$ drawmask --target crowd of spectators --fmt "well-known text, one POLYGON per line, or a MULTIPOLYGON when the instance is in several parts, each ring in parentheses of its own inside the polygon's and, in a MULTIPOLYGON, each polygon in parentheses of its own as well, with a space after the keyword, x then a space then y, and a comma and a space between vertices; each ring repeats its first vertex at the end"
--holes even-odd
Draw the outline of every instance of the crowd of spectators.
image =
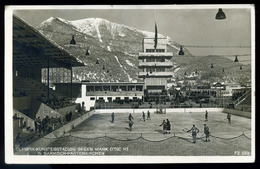
POLYGON ((47 134, 53 131, 57 128, 58 128, 63 124, 63 120, 61 116, 57 117, 49 117, 48 115, 46 116, 42 119, 39 117, 35 119, 35 131, 41 133, 41 134, 45 134, 45 133, 47 134))
POLYGON ((75 113, 72 113, 72 111, 69 111, 63 116, 50 117, 47 115, 42 119, 39 117, 35 119, 35 131, 43 134, 46 133, 48 134, 49 133, 55 130, 63 125, 80 116, 83 114, 87 113, 86 112, 80 105, 78 105, 75 110, 75 113))
POLYGON ((53 95, 52 98, 51 98, 47 100, 43 99, 43 97, 37 97, 37 100, 41 102, 54 109, 57 109, 73 105, 74 103, 69 100, 65 99, 65 97, 64 97, 60 99, 57 99, 59 98, 53 95))

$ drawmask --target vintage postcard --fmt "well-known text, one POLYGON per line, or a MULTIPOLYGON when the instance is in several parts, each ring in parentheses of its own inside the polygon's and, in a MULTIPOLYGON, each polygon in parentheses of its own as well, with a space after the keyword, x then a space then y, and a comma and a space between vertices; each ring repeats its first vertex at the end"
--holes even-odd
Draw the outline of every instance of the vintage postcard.
POLYGON ((254 5, 218 5, 142 5, 44 6, 6 6, 5 11, 5 162, 9 164, 28 164, 105 163, 200 163, 255 162, 255 12, 254 5))

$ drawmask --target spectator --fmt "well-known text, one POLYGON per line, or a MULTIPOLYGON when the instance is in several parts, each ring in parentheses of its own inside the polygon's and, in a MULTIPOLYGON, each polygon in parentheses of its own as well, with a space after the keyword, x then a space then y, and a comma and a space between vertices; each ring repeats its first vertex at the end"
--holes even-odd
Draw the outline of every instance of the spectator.
POLYGON ((15 141, 18 145, 20 143, 22 138, 21 139, 21 135, 20 132, 19 132, 16 137, 15 141))

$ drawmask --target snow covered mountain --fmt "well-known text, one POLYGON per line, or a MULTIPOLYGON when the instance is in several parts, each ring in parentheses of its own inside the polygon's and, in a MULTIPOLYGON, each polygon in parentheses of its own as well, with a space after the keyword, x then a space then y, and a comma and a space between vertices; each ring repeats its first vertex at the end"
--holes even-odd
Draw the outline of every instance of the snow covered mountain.
MULTIPOLYGON (((138 79, 138 53, 142 51, 142 40, 146 37, 155 37, 153 32, 142 31, 135 28, 120 24, 114 23, 104 19, 98 18, 89 18, 80 20, 70 21, 61 18, 51 17, 37 26, 37 29, 50 40, 59 45, 85 63, 88 66, 79 68, 74 68, 75 75, 79 80, 102 81, 123 81, 128 82, 135 81, 139 81, 142 79, 138 79), (70 41, 73 35, 77 45, 70 45, 70 41), (90 55, 85 55, 87 50, 89 49, 90 55), (99 65, 95 64, 97 60, 99 60, 99 65), (105 69, 102 69, 104 65, 105 69)), ((159 39, 163 37, 168 39, 168 50, 176 54, 178 53, 180 46, 170 38, 161 34, 158 34, 159 39)), ((185 48, 184 50, 186 56, 193 56, 185 48)))
MULTIPOLYGON (((150 32, 139 30, 135 28, 120 24, 111 22, 101 18, 90 18, 72 21, 69 21, 61 18, 51 17, 36 27, 39 31, 51 41, 57 44, 85 63, 86 67, 81 67, 73 68, 74 76, 74 80, 87 80, 95 82, 106 82, 110 81, 115 82, 130 82, 141 81, 143 80, 138 78, 138 53, 142 51, 143 44, 142 43, 143 38, 147 37, 154 38, 154 32, 150 32), (71 45, 70 42, 72 38, 73 34, 77 45, 71 45), (86 55, 87 49, 90 54, 86 55), (96 63, 98 59, 99 64, 96 63)), ((251 70, 249 65, 243 66, 244 68, 238 71, 237 69, 240 65, 240 63, 235 63, 231 60, 225 58, 221 56, 195 57, 185 48, 183 50, 185 54, 184 56, 178 56, 180 45, 172 40, 170 37, 158 33, 159 38, 168 38, 167 51, 175 53, 172 59, 174 63, 174 67, 172 70, 175 76, 180 78, 184 77, 184 72, 190 74, 196 70, 201 73, 207 80, 210 77, 214 81, 226 81, 237 82, 242 78, 250 78, 251 70), (214 69, 209 68, 211 63, 214 63, 215 67, 214 69), (221 73, 223 69, 226 69, 225 74, 221 73)))

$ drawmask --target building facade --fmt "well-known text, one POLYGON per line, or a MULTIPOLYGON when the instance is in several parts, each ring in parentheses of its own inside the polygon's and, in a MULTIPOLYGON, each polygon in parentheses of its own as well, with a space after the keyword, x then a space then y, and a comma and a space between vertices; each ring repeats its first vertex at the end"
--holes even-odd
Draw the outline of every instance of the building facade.
POLYGON ((142 82, 137 83, 125 82, 82 82, 81 85, 81 97, 77 98, 75 102, 78 103, 82 104, 84 102, 85 109, 88 110, 95 106, 97 100, 98 101, 111 102, 117 100, 135 100, 139 99, 141 100, 143 99, 144 89, 144 83, 142 82))
POLYGON ((172 64, 171 58, 173 57, 173 53, 171 52, 167 52, 167 39, 165 38, 158 38, 157 41, 157 47, 155 50, 154 45, 154 38, 144 38, 143 41, 143 52, 139 53, 138 60, 139 58, 139 78, 143 78, 145 83, 144 88, 147 93, 160 93, 164 91, 167 87, 167 79, 172 77, 173 74, 174 73, 168 70, 173 67, 173 62, 172 64))

